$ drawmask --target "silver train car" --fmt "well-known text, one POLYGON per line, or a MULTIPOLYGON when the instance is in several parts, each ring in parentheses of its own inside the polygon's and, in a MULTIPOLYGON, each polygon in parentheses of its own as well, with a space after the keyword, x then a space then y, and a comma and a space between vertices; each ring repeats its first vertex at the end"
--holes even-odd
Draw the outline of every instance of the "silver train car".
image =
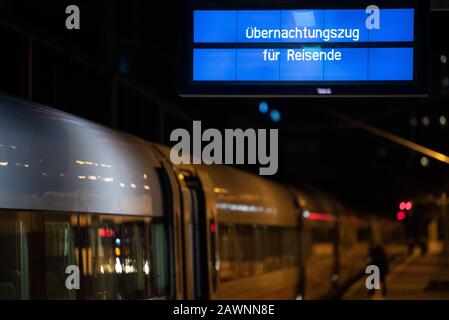
POLYGON ((355 215, 329 196, 317 191, 295 189, 226 166, 174 165, 170 162, 169 149, 50 108, 13 97, 0 96, 0 299, 305 299, 330 298, 330 294, 363 271, 370 243, 378 241, 395 248, 395 255, 402 250, 400 226, 390 221, 355 215), (80 289, 69 290, 66 284, 72 265, 79 270, 80 289))

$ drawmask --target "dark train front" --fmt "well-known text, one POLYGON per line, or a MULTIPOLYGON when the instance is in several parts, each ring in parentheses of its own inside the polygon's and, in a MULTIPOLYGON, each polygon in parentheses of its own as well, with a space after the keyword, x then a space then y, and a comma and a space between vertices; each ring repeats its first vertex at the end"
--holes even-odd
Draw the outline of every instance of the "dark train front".
POLYGON ((4 299, 157 299, 161 298, 194 299, 314 299, 339 296, 343 287, 354 281, 364 270, 370 247, 374 242, 384 244, 392 257, 405 252, 404 234, 399 223, 373 217, 359 216, 329 196, 314 189, 299 189, 271 181, 227 166, 187 165, 173 165, 169 158, 170 149, 126 134, 117 132, 74 116, 16 98, 3 96, 0 101, 1 129, 0 195, 1 217, 0 296, 4 299), (66 289, 67 268, 72 265, 79 266, 81 289, 72 291, 66 289))

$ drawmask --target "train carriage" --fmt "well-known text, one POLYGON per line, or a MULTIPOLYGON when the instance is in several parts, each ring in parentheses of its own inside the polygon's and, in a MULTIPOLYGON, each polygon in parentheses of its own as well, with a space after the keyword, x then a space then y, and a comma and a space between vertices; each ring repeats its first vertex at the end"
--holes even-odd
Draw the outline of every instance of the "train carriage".
MULTIPOLYGON (((300 254, 298 221, 299 209, 287 188, 261 178, 226 166, 184 165, 177 165, 173 169, 181 187, 181 195, 183 206, 181 219, 183 224, 184 236, 183 241, 185 256, 184 266, 187 271, 185 279, 186 293, 188 298, 236 299, 295 298, 298 287, 299 275, 299 258, 300 254), (206 265, 206 259, 196 258, 194 252, 199 252, 202 257, 208 257, 206 265)), ((160 150, 168 159, 170 150, 159 145, 160 150)))
POLYGON ((382 219, 354 214, 329 195, 311 188, 291 188, 227 166, 171 164, 169 149, 41 105, 12 97, 0 96, 0 299, 312 299, 328 298, 364 268, 370 243, 377 242, 388 244, 392 255, 401 251, 401 234, 397 224, 382 219), (68 290, 66 280, 74 269, 79 269, 80 290, 68 290))

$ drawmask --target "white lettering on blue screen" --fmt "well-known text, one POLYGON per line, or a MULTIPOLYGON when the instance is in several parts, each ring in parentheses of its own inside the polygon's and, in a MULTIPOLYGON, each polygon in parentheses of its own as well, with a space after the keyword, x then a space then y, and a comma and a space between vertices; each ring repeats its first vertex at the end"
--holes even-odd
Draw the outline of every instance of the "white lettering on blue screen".
MULTIPOLYGON (((342 55, 341 51, 333 49, 326 51, 322 51, 314 49, 286 49, 286 61, 338 61, 342 60, 342 55)), ((264 61, 278 61, 282 51, 275 49, 264 49, 262 52, 264 61)))
POLYGON ((245 35, 247 39, 308 39, 312 40, 317 39, 321 39, 326 42, 337 39, 349 39, 355 42, 360 41, 360 29, 355 28, 351 29, 346 28, 334 29, 325 29, 313 28, 313 29, 305 27, 301 28, 297 27, 290 29, 262 29, 255 27, 248 27, 246 30, 245 35))

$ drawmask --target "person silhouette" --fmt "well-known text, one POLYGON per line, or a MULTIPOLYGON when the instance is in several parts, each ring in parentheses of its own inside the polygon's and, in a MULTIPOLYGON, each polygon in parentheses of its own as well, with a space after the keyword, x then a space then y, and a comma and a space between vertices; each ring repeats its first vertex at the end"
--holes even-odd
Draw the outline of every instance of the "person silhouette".
MULTIPOLYGON (((372 247, 370 251, 370 255, 369 264, 374 265, 375 265, 379 268, 382 293, 383 296, 386 296, 387 292, 387 290, 386 277, 389 271, 389 264, 387 256, 384 248, 380 245, 376 245, 372 247)), ((370 293, 371 295, 374 294, 374 288, 370 293)))

